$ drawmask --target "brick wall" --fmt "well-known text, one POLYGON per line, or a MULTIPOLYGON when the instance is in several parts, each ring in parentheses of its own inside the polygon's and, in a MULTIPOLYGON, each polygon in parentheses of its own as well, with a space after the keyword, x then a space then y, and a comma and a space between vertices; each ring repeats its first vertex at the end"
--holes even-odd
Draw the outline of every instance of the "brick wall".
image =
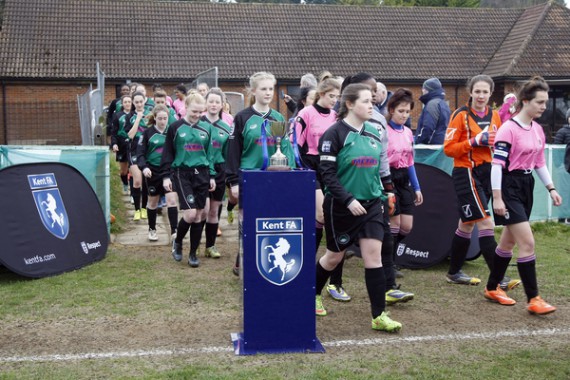
MULTIPOLYGON (((0 96, 0 111, 3 115, 0 119, 0 144, 81 145, 81 139, 77 102, 77 96, 85 93, 89 88, 89 83, 69 84, 54 84, 50 83, 38 84, 22 84, 14 83, 5 85, 5 99, 0 96)), ((412 112, 412 128, 415 129, 423 105, 419 100, 421 93, 421 84, 417 85, 394 83, 385 83, 391 92, 402 86, 412 91, 415 101, 415 106, 412 112)), ((464 84, 454 86, 444 86, 449 104, 452 111, 466 103, 468 96, 464 84)), ((246 108, 249 104, 246 87, 247 82, 242 83, 230 82, 220 82, 221 90, 244 93, 246 108)), ((283 100, 279 98, 280 89, 287 92, 287 86, 292 83, 278 82, 272 106, 287 116, 287 109, 283 100)), ((105 107, 116 97, 116 86, 120 83, 107 83, 105 90, 105 107)), ((162 82, 163 87, 169 95, 173 97, 174 89, 179 82, 173 83, 162 82)), ((503 93, 502 88, 497 90, 492 100, 499 107, 502 101, 503 93)), ((152 82, 144 83, 147 88, 148 96, 152 95, 152 82)), ((509 90, 513 87, 506 84, 505 89, 509 90)))
POLYGON ((0 143, 15 145, 81 145, 81 133, 79 127, 79 120, 76 97, 89 89, 88 85, 42 84, 6 84, 4 88, 5 97, 0 97, 0 111, 2 115, 0 119, 0 143))

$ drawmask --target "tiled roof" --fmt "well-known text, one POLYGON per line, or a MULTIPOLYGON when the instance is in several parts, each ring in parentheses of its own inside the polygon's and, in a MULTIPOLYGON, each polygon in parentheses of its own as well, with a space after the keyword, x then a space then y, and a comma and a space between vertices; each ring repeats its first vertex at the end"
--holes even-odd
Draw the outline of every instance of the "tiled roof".
POLYGON ((542 5, 526 9, 517 20, 512 29, 486 67, 484 73, 493 76, 525 77, 539 74, 547 77, 570 76, 569 68, 570 52, 566 46, 570 40, 570 27, 568 11, 560 7, 550 7, 550 5, 542 5))
POLYGON ((269 70, 281 79, 296 79, 306 72, 319 72, 325 68, 339 76, 365 70, 384 80, 419 80, 434 76, 449 80, 463 79, 486 70, 495 74, 526 75, 532 70, 543 70, 542 75, 569 73, 570 62, 565 49, 551 47, 561 41, 570 42, 568 11, 557 5, 545 5, 524 11, 519 9, 496 9, 328 6, 262 4, 221 4, 148 0, 112 1, 90 0, 5 0, 0 41, 0 78, 72 79, 93 78, 97 60, 108 79, 167 79, 184 81, 213 66, 218 66, 221 79, 241 81, 255 71, 269 70), (516 49, 540 20, 545 20, 535 30, 525 50, 516 49), (515 66, 510 64, 512 56, 518 57, 515 66))

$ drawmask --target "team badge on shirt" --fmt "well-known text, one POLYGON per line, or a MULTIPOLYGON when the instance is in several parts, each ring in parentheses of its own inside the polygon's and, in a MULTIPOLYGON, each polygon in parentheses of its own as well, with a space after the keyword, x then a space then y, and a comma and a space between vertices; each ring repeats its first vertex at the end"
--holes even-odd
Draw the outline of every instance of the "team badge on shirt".
POLYGON ((457 129, 455 128, 449 128, 446 133, 446 137, 445 138, 446 140, 450 140, 453 139, 454 135, 455 134, 457 129))
POLYGON ((342 234, 337 238, 338 242, 342 245, 344 245, 348 243, 350 239, 349 235, 345 234, 342 234))
POLYGON ((323 141, 321 148, 322 152, 330 152, 331 145, 331 141, 323 141))

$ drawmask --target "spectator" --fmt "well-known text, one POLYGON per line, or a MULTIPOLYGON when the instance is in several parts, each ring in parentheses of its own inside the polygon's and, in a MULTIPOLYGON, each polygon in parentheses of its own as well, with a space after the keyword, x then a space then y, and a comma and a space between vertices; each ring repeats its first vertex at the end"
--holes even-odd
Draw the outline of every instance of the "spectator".
POLYGON ((570 142, 570 108, 569 108, 566 113, 566 121, 567 123, 563 125, 563 127, 556 132, 553 143, 556 144, 569 144, 570 142))
MULTIPOLYGON (((564 126, 555 133, 553 144, 566 144, 567 146, 566 148, 564 162, 566 170, 570 173, 570 107, 566 113, 566 121, 567 123, 563 125, 564 126)), ((568 224, 570 221, 570 219, 564 218, 559 218, 559 222, 568 224)))
MULTIPOLYGON (((302 76, 300 80, 300 95, 297 101, 287 94, 281 93, 284 100, 289 111, 293 114, 295 114, 299 111, 305 106, 305 102, 308 94, 311 89, 315 89, 317 86, 317 81, 315 77, 312 73, 307 73, 302 76), (299 104, 303 104, 301 108, 299 108, 299 104)), ((312 97, 314 97, 315 92, 312 97)))
POLYGON ((416 144, 443 144, 446 130, 450 119, 451 112, 449 107, 445 100, 445 93, 438 78, 430 78, 423 83, 422 90, 423 95, 420 97, 420 101, 425 104, 418 121, 416 136, 416 144))
POLYGON ((317 85, 317 81, 315 77, 312 73, 306 73, 301 77, 300 82, 300 87, 303 88, 315 88, 317 85))
POLYGON ((378 110, 384 117, 388 116, 387 104, 389 100, 392 95, 392 92, 387 90, 386 86, 381 82, 377 82, 376 101, 375 106, 378 110))

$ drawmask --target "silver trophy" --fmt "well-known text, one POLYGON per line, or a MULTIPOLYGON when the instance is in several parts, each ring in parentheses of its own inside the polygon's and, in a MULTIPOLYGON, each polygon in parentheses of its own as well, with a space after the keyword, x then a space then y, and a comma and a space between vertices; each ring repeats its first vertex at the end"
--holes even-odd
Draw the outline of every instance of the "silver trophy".
POLYGON ((288 163, 288 159, 281 151, 281 142, 283 138, 287 135, 288 130, 288 126, 286 122, 270 121, 269 123, 269 127, 271 134, 275 139, 276 151, 270 158, 270 162, 267 170, 272 171, 283 171, 290 170, 288 163))

